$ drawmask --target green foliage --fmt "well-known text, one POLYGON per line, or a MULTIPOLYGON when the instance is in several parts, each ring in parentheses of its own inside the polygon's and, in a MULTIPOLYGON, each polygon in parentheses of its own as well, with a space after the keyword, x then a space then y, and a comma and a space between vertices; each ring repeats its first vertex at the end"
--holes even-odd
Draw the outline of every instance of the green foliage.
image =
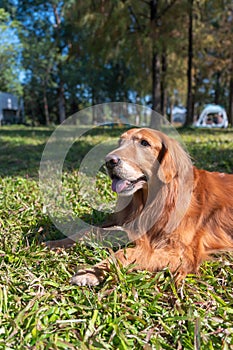
MULTIPOLYGON (((113 265, 107 279, 101 286, 93 288, 70 286, 69 280, 76 270, 78 265, 92 265, 104 258, 109 254, 101 245, 93 244, 88 246, 80 242, 70 249, 57 252, 48 250, 40 243, 48 239, 56 239, 61 235, 54 226, 49 217, 43 213, 43 203, 38 186, 38 168, 43 148, 52 129, 14 127, 3 127, 0 131, 0 145, 2 149, 0 163, 0 256, 0 349, 7 349, 171 349, 232 349, 233 345, 232 333, 233 307, 233 259, 231 254, 226 254, 202 265, 199 276, 189 275, 182 286, 177 290, 174 284, 173 277, 167 270, 154 275, 146 272, 133 273, 113 265)), ((233 146, 233 130, 179 130, 186 145, 197 165, 212 170, 231 172, 233 168, 232 152, 233 146)), ((77 189, 76 169, 87 149, 97 143, 106 139, 107 135, 93 132, 92 137, 83 138, 82 143, 83 154, 71 150, 66 163, 65 180, 71 189, 77 189)), ((79 200, 70 191, 69 198, 78 214, 89 211, 83 200, 79 200)), ((106 206, 111 198, 109 181, 107 187, 100 184, 99 190, 106 206)), ((106 183, 106 175, 101 173, 99 181, 106 183)))
MULTIPOLYGON (((21 40, 15 44, 9 40, 7 44, 0 45, 0 76, 1 90, 5 89, 21 93, 19 81, 19 55, 24 74, 24 97, 26 114, 34 124, 47 124, 61 122, 64 118, 87 106, 112 101, 120 101, 139 102, 151 105, 152 101, 157 103, 154 107, 158 110, 165 111, 174 104, 186 104, 187 90, 188 29, 188 0, 144 1, 140 0, 114 1, 69 0, 29 1, 20 0, 3 2, 8 12, 0 11, 0 36, 2 35, 1 25, 9 39, 13 33, 21 40), (156 85, 156 99, 152 98, 152 85, 156 85), (152 64, 152 58, 156 55, 156 64, 152 64)), ((204 104, 215 103, 223 105, 229 112, 233 94, 231 82, 232 72, 232 0, 212 0, 208 1, 193 1, 193 51, 192 86, 194 114, 199 114, 204 104)))
POLYGON ((22 47, 17 36, 17 32, 20 28, 20 24, 15 20, 11 20, 9 13, 2 8, 0 8, 0 73, 0 91, 7 92, 15 93, 16 95, 21 96, 23 92, 23 89, 19 79, 20 70, 22 69, 20 62, 20 54, 22 47))

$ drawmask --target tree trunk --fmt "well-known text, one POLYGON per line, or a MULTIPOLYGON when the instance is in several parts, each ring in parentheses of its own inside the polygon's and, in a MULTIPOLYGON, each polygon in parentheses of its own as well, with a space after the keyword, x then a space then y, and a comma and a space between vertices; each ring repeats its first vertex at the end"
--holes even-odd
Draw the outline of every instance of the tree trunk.
POLYGON ((65 107, 65 102, 64 89, 64 85, 63 81, 60 81, 59 85, 58 98, 59 115, 59 121, 60 125, 66 118, 65 107))
POLYGON ((160 110, 162 115, 164 116, 166 113, 165 103, 166 99, 166 94, 165 79, 167 67, 166 54, 165 50, 164 49, 162 54, 161 61, 161 71, 160 86, 160 90, 161 94, 160 99, 160 110))
POLYGON ((158 112, 162 111, 161 110, 160 105, 160 95, 159 91, 160 87, 159 78, 159 62, 158 55, 155 51, 153 54, 152 61, 152 109, 158 112))
POLYGON ((48 101, 46 92, 46 88, 44 88, 43 95, 44 110, 45 116, 45 124, 47 127, 50 123, 50 119, 48 105, 48 101))
MULTIPOLYGON (((92 123, 94 126, 97 122, 96 113, 96 108, 92 108, 92 123)), ((95 106, 96 102, 95 91, 93 87, 92 89, 92 106, 95 106)))
MULTIPOLYGON (((160 104, 159 90, 160 86, 159 81, 159 61, 157 49, 155 45, 156 39, 157 14, 158 6, 158 1, 156 0, 151 0, 150 3, 150 11, 151 29, 152 51, 152 105, 152 110, 155 111, 160 112, 160 107, 159 102, 160 104)), ((155 118, 155 116, 153 112, 151 119, 151 127, 154 128, 158 128, 160 124, 160 118, 155 118)))
POLYGON ((187 112, 185 125, 187 126, 192 124, 193 120, 193 103, 192 82, 192 75, 193 55, 193 0, 189 0, 189 19, 188 40, 188 57, 187 78, 188 85, 187 96, 187 112))
POLYGON ((217 72, 216 74, 216 78, 215 89, 214 102, 215 104, 219 104, 220 96, 220 72, 217 72))
MULTIPOLYGON (((65 103, 64 84, 62 76, 62 62, 58 63, 59 80, 58 95, 58 105, 59 121, 60 125, 66 118, 65 105, 65 103)), ((57 4, 53 3, 52 4, 55 22, 56 23, 55 38, 58 49, 59 55, 62 56, 62 46, 61 41, 62 43, 61 37, 62 39, 61 26, 61 8, 60 10, 60 14, 57 4)))
POLYGON ((169 99, 171 100, 170 107, 170 113, 169 122, 172 123, 173 119, 173 110, 174 104, 173 99, 169 99))
MULTIPOLYGON (((159 64, 158 55, 155 51, 153 54, 152 61, 152 110, 161 113, 160 102, 160 96, 159 71, 159 64)), ((150 126, 153 128, 158 129, 161 124, 161 118, 157 117, 155 117, 155 113, 152 113, 151 121, 150 126)))

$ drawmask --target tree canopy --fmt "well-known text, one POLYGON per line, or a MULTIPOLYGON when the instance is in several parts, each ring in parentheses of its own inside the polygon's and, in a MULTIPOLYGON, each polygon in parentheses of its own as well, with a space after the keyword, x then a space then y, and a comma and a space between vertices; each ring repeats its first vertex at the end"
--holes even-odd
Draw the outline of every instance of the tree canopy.
POLYGON ((192 122, 193 118, 207 102, 220 104, 227 109, 231 124, 233 124, 233 7, 232 0, 150 0, 78 0, 49 0, 45 2, 41 0, 12 0, 2 2, 0 13, 0 74, 1 90, 23 94, 27 117, 37 123, 47 124, 61 122, 68 116, 84 107, 99 103, 114 101, 125 101, 145 104, 166 115, 173 105, 181 104, 188 107, 188 123, 192 122), (6 35, 12 39, 6 41, 6 35))
POLYGON ((22 48, 17 36, 17 31, 19 30, 20 26, 18 22, 14 20, 11 20, 9 13, 2 8, 0 8, 0 91, 8 91, 16 94, 21 96, 23 92, 22 86, 18 77, 22 68, 20 60, 20 56, 22 48))

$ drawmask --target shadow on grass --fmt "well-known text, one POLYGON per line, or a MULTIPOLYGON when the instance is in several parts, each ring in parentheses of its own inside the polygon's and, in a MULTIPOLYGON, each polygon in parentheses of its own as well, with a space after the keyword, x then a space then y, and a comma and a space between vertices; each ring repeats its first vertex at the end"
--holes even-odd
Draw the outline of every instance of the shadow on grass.
POLYGON ((205 128, 189 127, 184 127, 182 126, 177 128, 177 131, 183 134, 202 135, 207 137, 211 135, 219 135, 226 134, 233 135, 233 128, 226 128, 228 129, 220 128, 205 128))
MULTIPOLYGON (((0 176, 15 176, 32 177, 38 179, 38 173, 42 154, 47 141, 54 130, 53 128, 47 128, 13 127, 4 127, 0 128, 0 176)), ((197 166, 212 171, 224 171, 229 173, 233 171, 233 148, 232 144, 233 134, 233 129, 221 130, 207 129, 181 128, 177 131, 186 138, 186 142, 189 151, 197 166), (201 141, 192 142, 195 139, 201 137, 201 141), (221 136, 225 138, 221 142, 221 136)), ((82 139, 74 144, 68 153, 65 164, 66 170, 77 169, 82 159, 94 145, 96 141, 90 142, 92 138, 100 136, 103 140, 107 137, 117 137, 124 132, 125 128, 119 128, 100 127, 93 128, 86 134, 90 137, 86 140, 84 135, 82 139)), ((97 142, 101 142, 100 138, 97 142)))
MULTIPOLYGON (((48 140, 54 129, 50 128, 35 128, 17 127, 11 126, 13 127, 6 127, 0 128, 0 147, 1 151, 0 156, 0 176, 19 176, 38 178, 38 172, 43 151, 48 140)), ((104 137, 117 137, 125 130, 122 128, 109 128, 99 127, 91 129, 88 133, 83 135, 81 140, 73 144, 67 155, 65 166, 66 170, 77 169, 81 161, 93 146, 93 142, 90 142, 90 137, 104 137), (89 136, 89 140, 85 140, 85 136, 89 136)), ((67 138, 71 135, 67 132, 67 138)), ((62 136, 66 136, 64 131, 62 136)))
POLYGON ((52 132, 52 129, 34 128, 30 128, 19 126, 0 127, 0 147, 1 151, 0 156, 0 176, 18 176, 18 175, 26 177, 38 177, 38 173, 39 165, 41 157, 46 141, 49 137, 52 132))
POLYGON ((89 225, 85 228, 85 236, 82 230, 77 228, 71 220, 70 224, 69 230, 71 231, 69 235, 67 235, 59 230, 54 223, 52 219, 48 214, 45 215, 38 220, 37 224, 30 227, 29 231, 27 226, 23 231, 24 232, 23 236, 26 242, 30 244, 33 242, 37 244, 46 244, 47 241, 58 241, 62 239, 67 238, 75 237, 75 242, 83 241, 87 243, 92 241, 93 242, 100 243, 113 249, 117 248, 122 247, 128 242, 127 236, 125 232, 116 229, 115 231, 110 230, 106 230, 104 234, 100 233, 98 229, 102 227, 103 222, 106 222, 109 216, 108 214, 102 214, 92 209, 91 214, 79 215, 79 219, 81 219, 89 225), (73 231, 70 230, 71 227, 75 227, 73 231), (117 230, 117 236, 115 235, 117 230))
POLYGON ((229 173, 233 173, 233 129, 209 129, 187 128, 181 128, 179 130, 181 134, 194 163, 197 167, 205 169, 209 171, 216 171, 229 173))
POLYGON ((214 147, 210 147, 208 148, 204 147, 197 145, 199 146, 195 146, 195 149, 190 149, 190 152, 192 156, 192 160, 195 166, 199 168, 207 170, 212 172, 216 171, 218 172, 233 173, 233 149, 218 149, 214 147))

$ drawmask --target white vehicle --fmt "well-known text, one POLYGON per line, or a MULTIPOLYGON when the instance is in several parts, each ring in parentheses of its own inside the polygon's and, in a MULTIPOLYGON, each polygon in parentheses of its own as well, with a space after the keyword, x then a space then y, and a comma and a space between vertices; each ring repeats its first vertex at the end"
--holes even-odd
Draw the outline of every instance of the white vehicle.
POLYGON ((216 128, 227 128, 228 124, 228 120, 226 112, 224 108, 218 105, 210 104, 205 107, 201 113, 198 119, 194 124, 195 127, 216 128))

